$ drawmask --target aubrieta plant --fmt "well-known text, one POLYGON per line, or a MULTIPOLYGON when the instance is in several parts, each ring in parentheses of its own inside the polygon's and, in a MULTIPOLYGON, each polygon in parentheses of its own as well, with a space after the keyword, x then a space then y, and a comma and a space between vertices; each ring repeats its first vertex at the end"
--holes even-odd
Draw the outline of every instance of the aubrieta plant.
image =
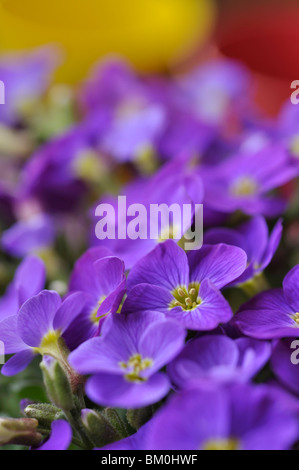
POLYGON ((0 359, 5 352, 0 379, 0 445, 10 449, 55 450, 284 450, 299 449, 299 209, 298 112, 288 103, 274 121, 262 117, 252 98, 250 72, 235 62, 213 59, 190 72, 176 76, 138 76, 123 60, 110 59, 100 64, 77 90, 52 83, 51 76, 57 64, 55 52, 48 48, 0 61, 0 77, 7 85, 6 107, 0 107, 0 217, 1 239, 0 264, 0 359), (147 209, 153 204, 191 206, 191 220, 184 228, 184 236, 177 240, 173 225, 166 238, 119 238, 99 240, 95 235, 97 205, 107 203, 115 210, 115 229, 123 231, 132 220, 118 209, 118 195, 126 196, 128 204, 141 204, 147 209), (203 204, 203 246, 185 252, 186 231, 195 226, 195 207, 203 204))

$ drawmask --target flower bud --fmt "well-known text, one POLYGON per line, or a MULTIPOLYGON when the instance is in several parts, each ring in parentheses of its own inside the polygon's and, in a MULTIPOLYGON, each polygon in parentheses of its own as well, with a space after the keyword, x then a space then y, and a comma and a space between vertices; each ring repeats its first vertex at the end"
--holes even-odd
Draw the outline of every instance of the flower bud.
POLYGON ((137 430, 141 427, 152 418, 153 415, 155 410, 154 406, 150 406, 146 407, 137 409, 128 409, 126 415, 128 422, 133 429, 137 430))
POLYGON ((34 403, 32 404, 28 404, 24 410, 24 414, 29 418, 33 418, 38 420, 40 426, 47 429, 51 427, 51 423, 55 420, 64 419, 64 415, 63 411, 55 406, 50 404, 38 403, 34 403))
POLYGON ((39 445, 43 438, 41 434, 37 432, 38 421, 34 419, 23 418, 19 419, 7 418, 0 418, 0 446, 11 444, 18 445, 30 446, 34 447, 39 445))
POLYGON ((58 361, 48 356, 44 356, 43 360, 40 365, 41 369, 43 373, 44 382, 47 392, 49 398, 53 404, 64 411, 68 411, 72 409, 74 405, 72 392, 68 374, 63 368, 58 361))
POLYGON ((88 409, 84 409, 81 413, 82 422, 87 433, 90 439, 96 447, 100 447, 104 447, 103 446, 121 439, 121 437, 118 432, 114 429, 103 415, 99 412, 92 410, 88 409))

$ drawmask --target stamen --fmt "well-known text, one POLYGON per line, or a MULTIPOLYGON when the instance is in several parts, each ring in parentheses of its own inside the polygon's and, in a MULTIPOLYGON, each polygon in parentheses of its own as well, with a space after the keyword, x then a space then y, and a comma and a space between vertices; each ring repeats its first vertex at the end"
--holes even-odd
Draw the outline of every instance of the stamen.
POLYGON ((148 358, 142 359, 142 356, 140 354, 136 354, 131 356, 127 363, 123 361, 118 364, 123 369, 127 371, 125 378, 130 381, 137 382, 144 382, 148 378, 140 376, 141 372, 152 366, 153 362, 152 359, 148 358))
POLYGON ((174 300, 170 303, 169 308, 170 310, 175 307, 180 307, 184 310, 191 310, 196 308, 202 303, 202 299, 197 295, 199 294, 200 284, 193 282, 187 286, 180 286, 175 289, 172 293, 174 300))
POLYGON ((256 181, 250 177, 246 176, 243 176, 233 183, 231 190, 231 192, 234 196, 243 197, 252 195, 256 193, 258 187, 256 181))
POLYGON ((181 297, 185 297, 185 293, 183 289, 181 288, 179 288, 178 291, 179 296, 181 297))

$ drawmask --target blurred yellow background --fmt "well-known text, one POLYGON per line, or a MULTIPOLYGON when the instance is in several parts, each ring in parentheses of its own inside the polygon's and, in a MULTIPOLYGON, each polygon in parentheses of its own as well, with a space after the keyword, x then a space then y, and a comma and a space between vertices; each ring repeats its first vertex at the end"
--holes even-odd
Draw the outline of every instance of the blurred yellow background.
POLYGON ((0 52, 5 52, 26 49, 46 44, 60 44, 66 55, 64 65, 58 70, 58 78, 68 82, 75 82, 83 78, 95 61, 108 54, 121 54, 142 71, 153 71, 166 69, 175 61, 204 42, 212 29, 215 15, 213 0, 68 0, 0 0, 0 52))

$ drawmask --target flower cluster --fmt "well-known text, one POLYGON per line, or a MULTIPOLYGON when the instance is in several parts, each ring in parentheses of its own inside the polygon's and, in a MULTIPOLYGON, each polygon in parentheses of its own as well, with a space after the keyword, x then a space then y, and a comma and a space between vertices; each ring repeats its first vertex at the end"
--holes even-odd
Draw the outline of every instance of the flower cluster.
POLYGON ((8 357, 1 370, 2 376, 13 377, 39 362, 49 402, 40 402, 29 397, 21 402, 22 419, 0 418, 0 445, 15 444, 42 450, 75 448, 94 449, 246 450, 299 448, 299 266, 297 181, 299 175, 297 114, 287 103, 276 120, 265 119, 254 104, 249 72, 234 62, 213 60, 188 73, 174 77, 138 76, 121 60, 111 59, 99 66, 78 90, 49 83, 56 64, 54 52, 47 49, 0 61, 0 78, 9 83, 7 105, 0 109, 0 209, 1 240, 0 279, 4 291, 0 300, 0 340, 8 357), (118 226, 124 223, 124 214, 117 212, 117 195, 122 193, 130 203, 151 204, 203 205, 204 231, 203 247, 185 252, 182 241, 169 232, 169 239, 121 238, 98 240, 95 236, 95 205, 108 202, 114 207, 118 226))

